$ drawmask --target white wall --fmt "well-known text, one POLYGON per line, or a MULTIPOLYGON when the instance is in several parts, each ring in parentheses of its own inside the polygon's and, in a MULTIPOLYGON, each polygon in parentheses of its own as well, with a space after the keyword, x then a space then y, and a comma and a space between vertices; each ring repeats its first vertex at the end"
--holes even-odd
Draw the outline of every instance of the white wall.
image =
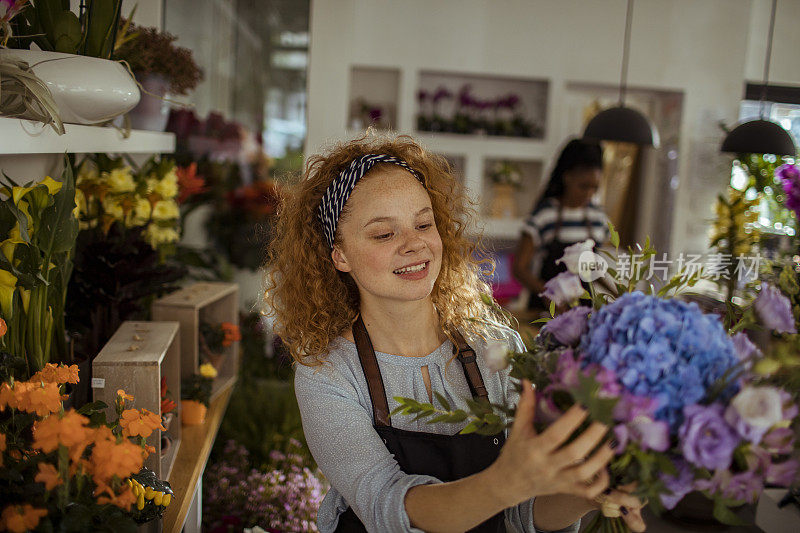
MULTIPOLYGON (((548 133, 544 143, 553 155, 565 136, 579 134, 567 126, 564 92, 567 82, 584 82, 615 85, 619 80, 626 0, 312 0, 307 153, 317 152, 325 141, 343 138, 347 117, 349 73, 351 65, 393 66, 402 69, 398 129, 411 132, 414 118, 413 102, 418 70, 427 69, 546 78, 551 81, 548 133)), ((684 93, 679 155, 678 212, 674 213, 671 250, 697 252, 706 250, 705 221, 712 216, 711 205, 718 189, 725 184, 724 157, 717 154, 721 136, 717 121, 735 122, 745 79, 760 79, 770 0, 639 0, 635 2, 628 84, 645 88, 676 90, 684 93)), ((771 79, 784 83, 800 83, 800 36, 790 28, 800 15, 800 2, 793 0, 779 5, 780 20, 776 27, 771 79)))

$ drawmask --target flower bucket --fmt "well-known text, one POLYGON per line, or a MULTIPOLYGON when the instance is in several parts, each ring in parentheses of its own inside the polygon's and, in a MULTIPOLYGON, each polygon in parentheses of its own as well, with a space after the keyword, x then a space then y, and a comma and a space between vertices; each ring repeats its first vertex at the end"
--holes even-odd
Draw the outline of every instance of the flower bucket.
POLYGON ((37 50, 0 49, 0 59, 23 61, 30 65, 31 69, 48 87, 58 108, 59 114, 63 122, 77 124, 95 124, 109 121, 135 107, 140 99, 140 92, 134 80, 123 65, 114 61, 78 55, 37 50))
POLYGON ((202 403, 192 400, 184 400, 181 402, 182 412, 182 424, 185 426, 200 425, 205 422, 207 407, 202 403))
POLYGON ((517 209, 515 197, 516 190, 514 186, 509 184, 501 184, 500 183, 492 185, 492 198, 490 206, 490 216, 493 218, 502 218, 509 219, 517 216, 517 209))
POLYGON ((167 93, 169 86, 168 80, 162 76, 149 74, 139 77, 140 82, 145 91, 138 105, 129 112, 132 129, 163 132, 166 128, 169 117, 170 108, 169 103, 162 99, 167 93))

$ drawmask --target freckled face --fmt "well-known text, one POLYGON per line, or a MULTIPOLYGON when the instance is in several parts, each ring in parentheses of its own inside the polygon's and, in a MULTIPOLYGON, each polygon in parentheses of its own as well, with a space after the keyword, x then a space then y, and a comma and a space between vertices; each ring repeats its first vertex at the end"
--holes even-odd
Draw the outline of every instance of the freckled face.
POLYGON ((341 242, 335 245, 332 256, 336 268, 351 275, 359 289, 362 302, 384 303, 421 300, 429 297, 441 268, 442 242, 436 227, 429 195, 420 182, 408 171, 394 165, 386 165, 374 169, 359 182, 348 200, 338 226, 341 242))

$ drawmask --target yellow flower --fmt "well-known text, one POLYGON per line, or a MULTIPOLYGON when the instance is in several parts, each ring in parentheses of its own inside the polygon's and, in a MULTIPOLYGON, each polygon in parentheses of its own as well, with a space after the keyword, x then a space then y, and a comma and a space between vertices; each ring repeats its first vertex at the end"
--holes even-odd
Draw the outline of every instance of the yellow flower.
POLYGON ((178 193, 178 181, 176 172, 175 172, 174 168, 163 177, 155 186, 153 190, 163 198, 166 199, 173 199, 178 193))
POLYGON ((122 204, 122 199, 118 197, 109 195, 103 199, 102 203, 105 214, 116 220, 124 220, 125 213, 122 204))
POLYGON ((13 261, 14 251, 18 244, 23 244, 25 241, 21 239, 19 225, 18 221, 8 233, 8 238, 0 244, 0 249, 10 263, 13 261))
POLYGON ((27 193, 37 187, 37 185, 33 185, 28 187, 18 186, 14 186, 12 189, 12 195, 14 204, 18 205, 20 201, 23 197, 27 195, 27 193))
POLYGON ((176 229, 170 227, 164 228, 155 223, 151 223, 148 227, 145 235, 148 242, 153 248, 158 248, 159 245, 169 243, 176 242, 179 240, 180 236, 176 229))
POLYGON ((59 181, 55 180, 49 176, 47 176, 38 184, 46 186, 50 195, 54 195, 58 193, 61 189, 63 185, 63 183, 59 181))
POLYGON ((99 174, 96 168, 86 159, 80 166, 76 180, 76 184, 80 185, 87 182, 97 182, 99 179, 99 174))
POLYGON ((132 225, 143 225, 150 220, 152 209, 150 202, 146 199, 141 197, 137 199, 133 209, 132 225))
POLYGON ((31 290, 20 287, 20 293, 23 305, 23 309, 26 314, 29 308, 31 294, 31 290))
POLYGON ((86 198, 82 190, 76 187, 75 194, 75 198, 76 206, 73 211, 73 216, 76 218, 80 218, 80 214, 86 214, 88 209, 86 198))
POLYGON ((115 169, 110 172, 104 174, 105 180, 110 188, 111 192, 118 193, 132 192, 136 188, 130 167, 126 166, 121 168, 115 169))
POLYGON ((206 378, 212 379, 217 377, 217 371, 213 365, 209 363, 205 363, 199 366, 199 371, 200 375, 206 378))
POLYGON ((175 201, 169 200, 156 202, 152 212, 153 218, 157 220, 166 220, 177 219, 180 215, 179 209, 175 201))
POLYGON ((0 270, 0 310, 2 311, 3 317, 7 320, 13 319, 13 307, 12 305, 14 293, 16 288, 17 278, 10 272, 6 270, 0 270))

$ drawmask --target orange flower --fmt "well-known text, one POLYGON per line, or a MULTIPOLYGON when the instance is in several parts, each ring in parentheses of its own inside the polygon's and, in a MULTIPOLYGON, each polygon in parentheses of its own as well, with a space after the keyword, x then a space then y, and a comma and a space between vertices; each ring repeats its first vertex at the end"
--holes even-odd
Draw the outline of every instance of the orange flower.
POLYGON ((28 401, 27 396, 34 385, 29 382, 16 382, 12 385, 8 383, 3 383, 0 387, 0 410, 5 410, 6 405, 7 406, 13 409, 21 409, 21 405, 27 405, 28 401))
POLYGON ((122 412, 119 422, 123 429, 123 436, 141 436, 145 438, 149 437, 155 429, 166 430, 161 424, 160 416, 145 409, 140 410, 130 409, 122 412))
POLYGON ((223 322, 221 326, 224 332, 224 338, 222 342, 223 347, 231 346, 233 342, 237 342, 241 340, 241 335, 239 327, 236 325, 231 323, 223 322))
POLYGON ((91 462, 94 481, 98 483, 108 483, 116 474, 121 480, 139 471, 143 465, 144 459, 141 447, 126 440, 119 443, 114 443, 108 440, 103 440, 96 443, 92 451, 91 462))
POLYGON ((0 337, 4 336, 7 332, 7 325, 4 319, 0 318, 0 337))
MULTIPOLYGON (((48 453, 58 448, 59 443, 74 450, 74 447, 81 447, 81 454, 87 443, 89 435, 86 426, 90 420, 71 409, 61 417, 54 415, 37 422, 34 426, 34 440, 33 447, 48 453)), ((80 456, 79 452, 71 454, 80 456)))
POLYGON ((123 483, 120 494, 116 494, 112 488, 104 483, 99 484, 94 493, 95 496, 99 505, 109 504, 109 503, 117 506, 125 510, 129 510, 136 502, 136 497, 128 484, 123 483))
POLYGON ((39 416, 45 416, 60 411, 62 406, 61 401, 61 396, 58 383, 53 382, 45 383, 40 382, 37 386, 35 383, 19 401, 19 409, 28 412, 34 412, 39 416))
POLYGON ((79 369, 77 365, 71 365, 67 366, 60 366, 58 369, 58 383, 64 383, 76 384, 80 381, 79 374, 79 369))
POLYGON ((205 192, 207 189, 204 178, 196 174, 197 170, 197 163, 192 163, 187 167, 178 167, 176 170, 180 192, 177 200, 180 205, 192 196, 198 194, 205 192))
POLYGON ((29 530, 35 529, 38 525, 41 518, 47 515, 47 511, 43 509, 37 509, 26 503, 21 506, 17 505, 12 505, 5 508, 0 517, 0 525, 13 533, 23 533, 29 530))
POLYGON ((31 382, 60 383, 58 384, 69 383, 76 384, 79 380, 78 376, 79 372, 77 365, 66 366, 47 363, 44 368, 33 375, 30 380, 31 382))
POLYGON ((132 395, 128 394, 122 389, 118 389, 117 392, 117 396, 122 398, 123 400, 132 401, 135 399, 132 395))
POLYGON ((44 483, 46 491, 50 491, 59 485, 63 483, 56 468, 52 465, 48 463, 40 463, 38 467, 39 471, 33 480, 44 483))
POLYGON ((149 445, 145 445, 144 449, 145 451, 148 455, 154 453, 155 453, 156 450, 154 446, 149 445))

